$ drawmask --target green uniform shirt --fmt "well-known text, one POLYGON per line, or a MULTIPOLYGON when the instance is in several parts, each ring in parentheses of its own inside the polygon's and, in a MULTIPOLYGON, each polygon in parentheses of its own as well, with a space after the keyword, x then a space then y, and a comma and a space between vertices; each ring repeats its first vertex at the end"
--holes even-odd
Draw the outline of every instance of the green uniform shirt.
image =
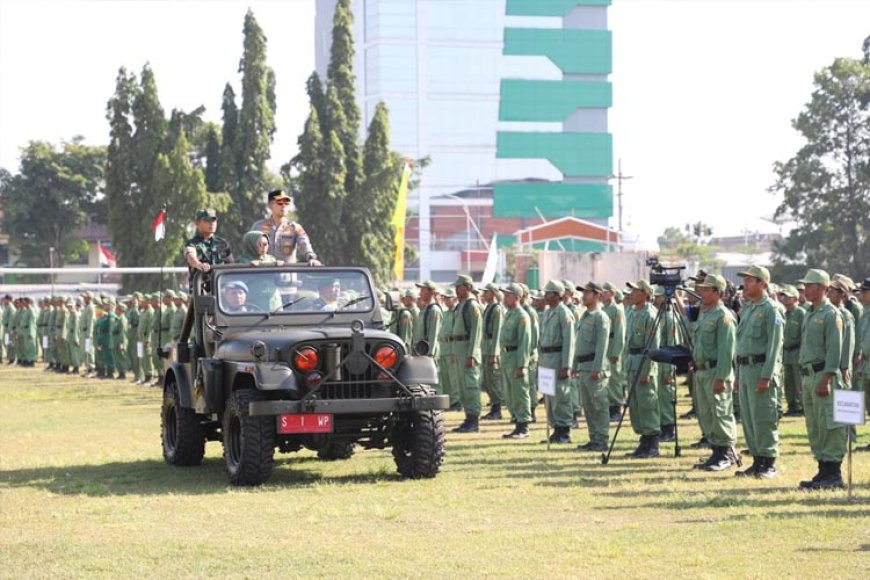
POLYGON ((714 379, 729 380, 733 377, 732 364, 735 350, 736 326, 733 314, 721 304, 700 313, 697 326, 695 332, 693 358, 696 364, 702 364, 707 366, 716 363, 714 379))
POLYGON ((113 348, 117 348, 126 349, 127 341, 128 319, 124 316, 115 316, 110 318, 109 329, 111 336, 111 343, 113 348))
POLYGON ((451 340, 453 330, 453 320, 455 309, 447 309, 443 311, 442 321, 442 325, 438 332, 439 356, 447 356, 453 354, 453 344, 451 340))
POLYGON ((412 341, 414 324, 413 323, 413 314, 411 310, 403 307, 395 313, 394 319, 390 326, 393 333, 400 337, 409 352, 412 352, 412 341))
POLYGON ((155 312, 152 306, 150 304, 140 313, 137 340, 141 342, 146 342, 150 341, 152 323, 155 316, 155 312))
POLYGON ((502 351, 500 359, 502 368, 507 369, 525 368, 529 366, 531 339, 531 325, 529 316, 524 309, 518 305, 512 309, 507 309, 503 320, 500 326, 499 341, 502 351))
POLYGON ((769 380, 779 373, 780 350, 783 343, 783 329, 784 325, 781 313, 770 298, 766 295, 755 301, 746 301, 742 307, 740 320, 737 328, 735 354, 739 357, 754 357, 765 356, 760 378, 769 380))
POLYGON ((500 331, 504 316, 504 308, 498 302, 494 302, 486 306, 483 315, 483 334, 481 350, 483 356, 492 356, 500 354, 500 331))
MULTIPOLYGON (((660 338, 658 334, 654 332, 654 325, 657 313, 656 309, 652 304, 648 303, 640 309, 632 307, 631 318, 627 318, 626 329, 626 347, 629 356, 641 357, 645 348, 654 349, 659 347, 660 338)), ((634 372, 639 372, 639 377, 650 376, 657 376, 658 364, 646 358, 645 366, 634 372)), ((632 365, 632 369, 637 368, 632 365)))
POLYGON ((138 330, 140 322, 140 315, 141 315, 138 304, 130 307, 126 313, 126 316, 128 320, 128 342, 135 342, 138 337, 138 330))
POLYGON ((74 310, 71 312, 67 310, 66 321, 66 328, 65 337, 69 344, 75 346, 84 346, 83 342, 83 337, 81 331, 81 326, 80 322, 81 316, 80 312, 74 310))
POLYGON ((818 309, 810 308, 805 316, 803 328, 799 358, 799 364, 803 365, 820 363, 824 363, 823 373, 836 375, 840 367, 842 345, 843 323, 842 318, 837 310, 828 299, 824 298, 818 309))
POLYGON ((539 357, 538 351, 540 339, 540 320, 537 312, 530 304, 522 304, 523 309, 529 317, 530 321, 531 336, 530 349, 530 360, 535 363, 539 357))
POLYGON ((541 333, 539 349, 539 366, 545 368, 559 369, 572 368, 574 356, 574 347, 575 335, 573 326, 574 322, 573 316, 562 302, 554 308, 546 310, 541 317, 541 333), (546 352, 552 348, 553 352, 546 352))
POLYGON ((441 353, 440 344, 440 336, 443 318, 443 314, 441 306, 434 302, 426 305, 419 315, 417 323, 414 328, 414 344, 421 340, 425 340, 429 346, 429 351, 428 356, 436 357, 441 353))
POLYGON ((785 326, 783 334, 783 360, 784 364, 797 364, 801 342, 802 328, 806 312, 802 307, 795 305, 795 308, 790 312, 786 311, 785 322, 785 326))
POLYGON ((614 301, 609 305, 604 307, 604 311, 607 315, 610 321, 610 330, 607 356, 611 358, 621 357, 625 346, 625 333, 626 327, 624 306, 614 301))
POLYGON ((91 303, 83 306, 80 312, 80 327, 82 338, 82 340, 93 337, 94 329, 95 306, 91 303))
POLYGON ((183 305, 177 308, 172 318, 172 322, 170 330, 170 338, 173 343, 177 342, 180 338, 187 311, 187 306, 183 305))
POLYGON ((600 307, 593 310, 587 310, 582 314, 578 325, 579 329, 576 334, 575 351, 575 369, 582 371, 600 372, 605 369, 606 358, 608 351, 610 333, 611 329, 609 316, 600 307), (592 356, 592 360, 584 360, 592 356))
POLYGON ((870 308, 864 308, 861 321, 859 337, 856 355, 860 355, 861 359, 859 366, 854 371, 861 372, 865 381, 870 381, 870 308))
POLYGON ((842 319, 843 323, 842 345, 841 350, 840 369, 844 371, 852 369, 852 361, 856 346, 856 342, 855 319, 849 309, 841 305, 838 309, 842 319))
POLYGON ((470 357, 480 364, 481 359, 482 325, 481 308, 475 298, 471 297, 457 305, 453 321, 453 330, 452 335, 453 352, 461 362, 470 357))

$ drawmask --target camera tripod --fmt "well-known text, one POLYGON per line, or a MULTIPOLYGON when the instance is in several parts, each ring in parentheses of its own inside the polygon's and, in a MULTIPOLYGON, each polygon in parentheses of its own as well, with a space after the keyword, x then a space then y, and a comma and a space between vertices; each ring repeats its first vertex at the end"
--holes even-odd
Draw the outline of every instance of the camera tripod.
POLYGON ((691 336, 682 313, 678 310, 674 295, 676 290, 676 286, 665 285, 664 304, 659 307, 653 324, 653 329, 643 348, 643 358, 633 376, 621 414, 607 452, 602 454, 601 461, 602 465, 607 465, 631 402, 636 392, 642 370, 647 361, 663 363, 672 365, 672 374, 674 381, 674 389, 671 403, 674 411, 674 440, 675 444, 674 457, 681 457, 677 416, 677 400, 676 375, 687 372, 692 358, 692 347, 691 336), (664 321, 666 312, 671 312, 682 333, 684 345, 672 345, 650 350, 654 339, 664 321))

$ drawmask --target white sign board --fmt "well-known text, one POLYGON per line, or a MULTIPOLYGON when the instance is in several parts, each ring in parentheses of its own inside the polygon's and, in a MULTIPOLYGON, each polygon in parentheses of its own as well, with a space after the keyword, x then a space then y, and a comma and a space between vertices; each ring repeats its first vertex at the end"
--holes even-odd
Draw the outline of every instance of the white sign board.
POLYGON ((545 395, 555 396, 556 392, 557 369, 539 367, 538 372, 538 390, 545 395))
POLYGON ((834 419, 837 423, 852 425, 865 425, 865 410, 864 393, 861 391, 853 391, 836 389, 833 391, 834 413, 834 419))
POLYGON ((86 338, 85 343, 85 352, 89 354, 93 354, 94 353, 94 349, 93 340, 90 338, 86 338))
POLYGON ((42 338, 42 345, 43 349, 47 349, 49 345, 48 342, 48 337, 47 335, 43 335, 42 338))
POLYGON ((144 358, 144 344, 141 340, 136 343, 137 354, 137 358, 144 358))

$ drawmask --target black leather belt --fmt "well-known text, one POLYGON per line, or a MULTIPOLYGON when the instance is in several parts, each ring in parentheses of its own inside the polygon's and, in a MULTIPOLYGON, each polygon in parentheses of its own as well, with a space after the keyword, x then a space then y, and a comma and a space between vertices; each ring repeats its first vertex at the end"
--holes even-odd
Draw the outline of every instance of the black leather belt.
POLYGON ((825 367, 825 362, 816 362, 814 363, 804 363, 801 367, 801 374, 804 376, 811 376, 816 373, 822 371, 825 367))
POLYGON ((490 339, 492 339, 494 335, 493 333, 486 333, 485 336, 485 338, 490 339))
POLYGON ((590 362, 594 361, 595 357, 595 353, 588 353, 590 354, 580 355, 575 357, 575 361, 578 363, 583 363, 590 362))
POLYGON ((791 352, 799 349, 800 348, 800 344, 794 344, 796 345, 784 346, 783 349, 786 352, 791 352))
POLYGON ((642 347, 638 347, 636 348, 629 348, 628 350, 629 354, 634 355, 639 355, 644 353, 644 348, 642 347))
POLYGON ((544 354, 548 353, 552 353, 561 352, 562 350, 562 346, 552 346, 550 347, 540 347, 539 352, 544 354))
POLYGON ((614 337, 614 333, 612 330, 609 334, 609 338, 613 338, 614 337))
POLYGON ((518 350, 518 347, 516 346, 504 346, 503 348, 505 352, 514 352, 518 350))
POLYGON ((454 342, 458 342, 465 341, 469 340, 469 335, 455 335, 451 337, 451 341, 454 342))
POLYGON ((742 365, 753 365, 762 363, 766 361, 766 354, 758 354, 760 355, 738 356, 737 355, 736 360, 737 364, 742 365))
POLYGON ((710 360, 706 361, 695 362, 694 365, 695 369, 701 371, 712 369, 717 367, 718 361, 714 360, 710 360))

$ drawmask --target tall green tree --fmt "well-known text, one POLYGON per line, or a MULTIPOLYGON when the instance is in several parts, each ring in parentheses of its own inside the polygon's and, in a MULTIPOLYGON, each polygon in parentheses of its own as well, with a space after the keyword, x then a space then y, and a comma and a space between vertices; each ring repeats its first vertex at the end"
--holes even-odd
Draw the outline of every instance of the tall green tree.
POLYGON ((224 89, 222 103, 222 131, 220 155, 218 168, 219 180, 218 191, 232 192, 238 190, 239 176, 238 157, 236 153, 236 146, 238 131, 239 112, 236 103, 235 93, 231 85, 227 83, 224 89))
POLYGON ((78 136, 59 148, 47 142, 33 141, 22 149, 19 174, 13 175, 5 171, 0 182, 0 200, 4 208, 3 229, 9 233, 11 246, 20 253, 20 261, 30 266, 47 267, 51 265, 50 248, 54 248, 58 259, 53 265, 62 265, 71 259, 79 258, 82 250, 81 244, 70 236, 74 231, 87 223, 89 214, 105 215, 105 201, 102 188, 105 179, 106 147, 86 146, 78 136))
POLYGON ((344 150, 346 172, 344 189, 347 196, 352 196, 356 193, 358 185, 363 178, 361 166, 362 162, 358 142, 360 131, 360 112, 355 100, 355 76, 353 70, 353 62, 355 54, 353 35, 353 16, 351 0, 338 0, 333 17, 332 40, 330 59, 327 70, 327 80, 328 84, 326 110, 326 125, 338 134, 344 150))
POLYGON ((110 127, 106 172, 106 185, 105 192, 108 208, 108 231, 113 240, 113 247, 116 257, 122 264, 126 263, 127 255, 136 253, 135 242, 126 238, 125 233, 131 231, 137 218, 130 210, 134 203, 134 194, 138 198, 138 183, 134 193, 136 153, 133 144, 134 121, 133 116, 133 102, 139 90, 135 75, 129 74, 122 66, 116 78, 115 92, 108 102, 106 114, 110 127))
POLYGON ((265 192, 275 182, 265 165, 270 157, 270 148, 275 130, 275 75, 266 62, 266 37, 250 9, 246 14, 244 26, 244 49, 239 68, 242 78, 242 100, 238 115, 238 126, 234 141, 234 152, 236 161, 237 183, 227 189, 233 200, 232 212, 223 221, 223 233, 232 239, 240 239, 252 223, 264 215, 265 192))
POLYGON ((856 277, 865 275, 870 258, 870 139, 870 112, 862 104, 862 99, 870 93, 870 65, 856 59, 840 58, 815 75, 814 89, 809 102, 791 125, 804 139, 804 144, 792 159, 775 164, 776 181, 771 190, 784 196, 776 213, 777 217, 788 215, 796 221, 796 227, 776 250, 777 263, 805 262, 808 266, 822 268, 856 277))
POLYGON ((217 125, 211 124, 208 131, 205 152, 205 182, 207 191, 214 192, 221 191, 220 168, 221 146, 221 134, 217 125))

